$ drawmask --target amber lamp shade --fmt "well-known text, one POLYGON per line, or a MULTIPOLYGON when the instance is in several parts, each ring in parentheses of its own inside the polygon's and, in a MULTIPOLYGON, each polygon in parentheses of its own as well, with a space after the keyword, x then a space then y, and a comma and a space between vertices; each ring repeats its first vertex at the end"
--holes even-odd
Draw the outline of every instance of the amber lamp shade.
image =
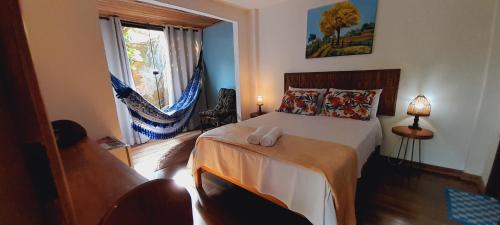
POLYGON ((260 113, 262 112, 261 107, 263 104, 263 98, 264 100, 263 96, 257 96, 257 104, 259 107, 259 113, 260 113))
POLYGON ((425 117, 430 115, 431 111, 431 107, 430 103, 427 98, 423 95, 418 95, 411 101, 409 105, 407 110, 407 114, 415 116, 413 124, 409 126, 409 128, 414 129, 420 130, 421 129, 418 124, 419 119, 420 115, 425 117))

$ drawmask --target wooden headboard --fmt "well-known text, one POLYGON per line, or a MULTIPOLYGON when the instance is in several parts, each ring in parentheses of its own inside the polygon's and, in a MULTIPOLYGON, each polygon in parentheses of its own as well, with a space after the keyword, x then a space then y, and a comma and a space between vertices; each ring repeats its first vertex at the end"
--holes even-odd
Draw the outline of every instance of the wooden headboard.
POLYGON ((385 69, 381 70, 344 71, 316 72, 284 73, 284 90, 286 91, 289 87, 306 88, 327 88, 350 89, 358 89, 362 90, 371 89, 383 89, 382 96, 381 94, 377 115, 395 116, 395 112, 399 83, 400 73, 401 69, 385 69))

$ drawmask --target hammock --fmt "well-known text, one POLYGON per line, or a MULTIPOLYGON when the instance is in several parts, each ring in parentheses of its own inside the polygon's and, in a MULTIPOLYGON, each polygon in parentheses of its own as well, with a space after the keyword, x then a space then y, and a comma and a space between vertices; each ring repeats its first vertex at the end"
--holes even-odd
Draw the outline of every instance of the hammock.
POLYGON ((200 94, 202 78, 204 73, 203 62, 200 53, 200 59, 195 69, 192 77, 182 94, 179 100, 169 107, 160 109, 150 103, 146 100, 138 93, 126 85, 116 77, 110 73, 113 87, 117 94, 117 96, 127 107, 132 118, 132 129, 152 139, 168 139, 173 137, 182 132, 188 124, 193 113, 197 101, 200 94))

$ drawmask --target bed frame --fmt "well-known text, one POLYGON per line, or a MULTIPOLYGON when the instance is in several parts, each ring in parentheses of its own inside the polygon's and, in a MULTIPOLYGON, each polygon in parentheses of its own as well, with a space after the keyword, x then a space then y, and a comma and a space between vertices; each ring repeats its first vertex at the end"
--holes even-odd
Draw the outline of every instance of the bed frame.
MULTIPOLYGON (((400 69, 385 69, 381 70, 345 71, 316 72, 284 73, 284 90, 288 90, 289 87, 304 88, 327 88, 350 89, 359 89, 363 90, 372 89, 383 89, 379 102, 378 115, 393 116, 395 115, 396 102, 399 84, 400 73, 400 69)), ((254 188, 250 187, 231 177, 226 176, 216 171, 206 167, 201 167, 194 173, 195 185, 200 194, 204 194, 202 183, 202 173, 207 172, 240 187, 274 203, 284 208, 287 208, 286 204, 273 196, 261 193, 254 188)), ((376 150, 370 157, 371 158, 379 151, 378 146, 376 150)))

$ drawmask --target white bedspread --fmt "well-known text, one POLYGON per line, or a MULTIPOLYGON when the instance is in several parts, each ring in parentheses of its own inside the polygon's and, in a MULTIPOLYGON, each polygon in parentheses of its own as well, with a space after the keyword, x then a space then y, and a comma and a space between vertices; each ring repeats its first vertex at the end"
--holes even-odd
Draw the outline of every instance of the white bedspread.
MULTIPOLYGON (((189 162, 193 168, 205 166, 238 180, 248 186, 253 187, 262 193, 274 196, 287 205, 289 209, 304 216, 314 225, 333 225, 337 224, 330 186, 321 174, 304 167, 286 162, 272 159, 240 148, 235 146, 217 142, 209 142, 208 146, 196 146, 189 162)), ((382 132, 379 120, 362 121, 319 116, 304 116, 277 112, 273 112, 241 122, 242 125, 253 127, 264 126, 277 126, 282 128, 284 133, 308 138, 334 142, 352 147, 356 151, 358 158, 358 173, 360 177, 362 167, 377 145, 382 142, 382 132)))

